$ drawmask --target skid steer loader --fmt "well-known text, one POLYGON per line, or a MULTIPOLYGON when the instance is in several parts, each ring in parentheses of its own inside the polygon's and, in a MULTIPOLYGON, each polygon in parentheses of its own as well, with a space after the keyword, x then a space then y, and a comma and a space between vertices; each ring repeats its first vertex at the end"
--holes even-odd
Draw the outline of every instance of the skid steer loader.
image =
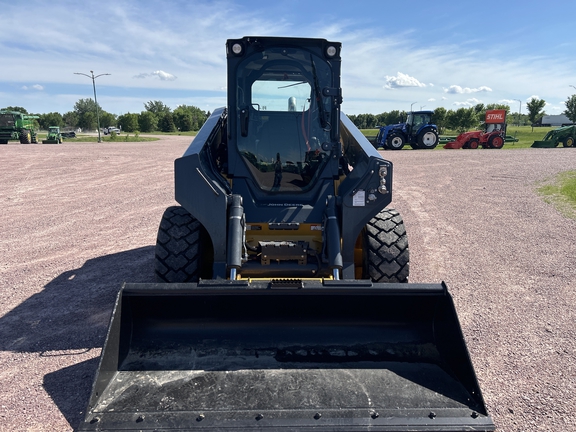
POLYGON ((408 284, 409 252, 404 224, 398 212, 387 208, 392 199, 392 167, 340 111, 340 44, 324 40, 269 37, 247 37, 227 41, 228 79, 228 106, 214 111, 183 156, 175 161, 175 196, 180 205, 168 208, 160 222, 156 250, 156 284, 124 284, 117 299, 86 414, 79 430, 189 430, 490 431, 495 429, 484 403, 451 298, 444 284, 408 284))

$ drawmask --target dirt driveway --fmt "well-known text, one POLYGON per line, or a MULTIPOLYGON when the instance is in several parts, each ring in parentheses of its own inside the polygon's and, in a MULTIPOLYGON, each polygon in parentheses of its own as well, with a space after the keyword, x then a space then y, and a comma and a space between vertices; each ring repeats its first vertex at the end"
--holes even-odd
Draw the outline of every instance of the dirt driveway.
MULTIPOLYGON (((1 188, 0 285, 0 430, 71 430, 79 424, 85 409, 116 293, 124 281, 153 282, 153 252, 158 224, 165 208, 173 203, 173 160, 182 155, 191 138, 169 137, 153 143, 65 143, 61 145, 0 145, 1 188)), ((563 170, 576 168, 576 149, 528 149, 520 150, 401 151, 383 153, 395 163, 394 206, 401 212, 407 226, 412 256, 411 282, 446 282, 455 301, 470 352, 490 412, 500 431, 576 431, 576 221, 565 218, 535 194, 535 182, 563 170)))

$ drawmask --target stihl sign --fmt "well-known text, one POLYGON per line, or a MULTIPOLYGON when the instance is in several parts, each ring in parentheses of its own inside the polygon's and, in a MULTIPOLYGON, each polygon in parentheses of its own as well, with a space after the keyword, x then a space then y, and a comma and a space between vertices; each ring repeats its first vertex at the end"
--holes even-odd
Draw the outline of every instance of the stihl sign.
POLYGON ((506 110, 487 110, 486 113, 485 122, 490 124, 497 123, 505 123, 506 115, 506 110))

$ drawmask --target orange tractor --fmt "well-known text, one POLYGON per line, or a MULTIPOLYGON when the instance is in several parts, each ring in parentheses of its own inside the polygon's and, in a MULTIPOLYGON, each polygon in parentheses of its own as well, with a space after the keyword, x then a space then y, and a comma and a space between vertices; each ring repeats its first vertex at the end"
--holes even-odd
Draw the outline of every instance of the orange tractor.
POLYGON ((506 135, 506 110, 487 110, 485 118, 485 131, 471 131, 460 134, 455 141, 451 141, 444 145, 444 149, 458 149, 462 148, 469 149, 477 149, 480 145, 484 148, 491 148, 498 149, 503 147, 506 135))

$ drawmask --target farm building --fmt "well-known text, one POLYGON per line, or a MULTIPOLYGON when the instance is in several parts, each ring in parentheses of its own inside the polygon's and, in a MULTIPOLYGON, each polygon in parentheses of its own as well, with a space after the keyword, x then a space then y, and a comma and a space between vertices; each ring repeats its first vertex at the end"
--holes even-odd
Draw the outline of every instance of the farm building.
POLYGON ((574 123, 570 121, 566 115, 560 114, 562 115, 546 115, 539 119, 533 126, 564 126, 573 125, 574 123))

